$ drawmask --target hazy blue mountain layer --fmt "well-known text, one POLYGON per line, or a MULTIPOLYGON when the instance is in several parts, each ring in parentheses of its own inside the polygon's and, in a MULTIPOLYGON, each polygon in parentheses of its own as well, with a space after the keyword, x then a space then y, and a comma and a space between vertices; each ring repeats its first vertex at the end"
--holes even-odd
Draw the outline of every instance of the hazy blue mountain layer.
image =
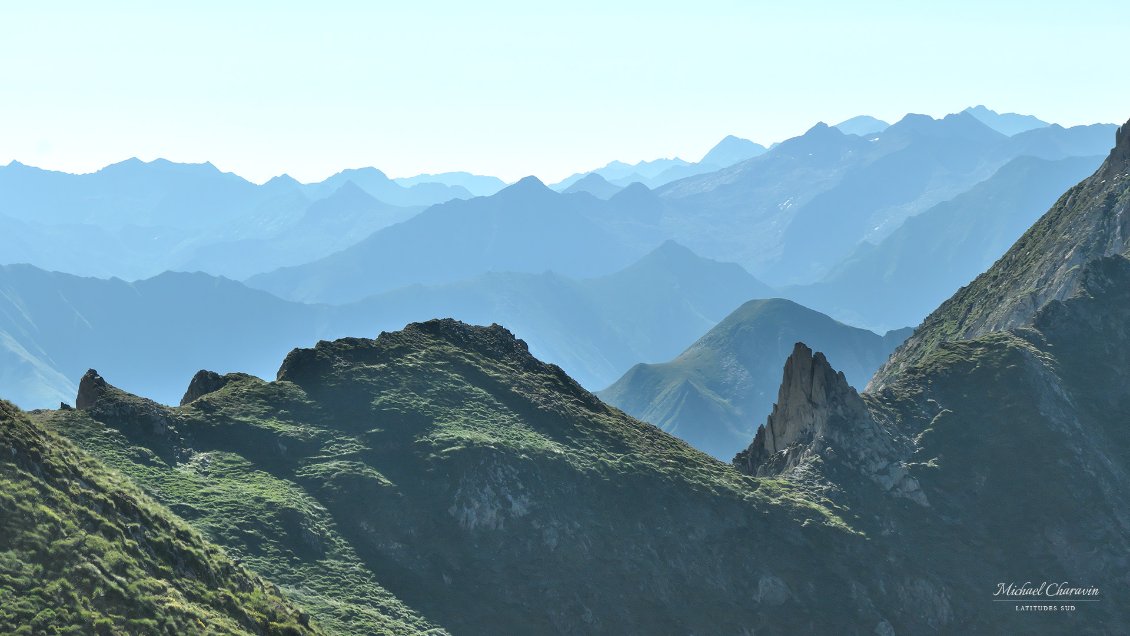
POLYGON ((956 290, 990 267, 1065 190, 1093 172, 1104 157, 1075 157, 1051 161, 1022 156, 1005 165, 989 179, 949 201, 937 205, 907 221, 877 245, 863 243, 817 284, 783 290, 785 296, 845 321, 877 330, 889 329, 901 325, 915 325, 956 290))
POLYGON ((679 245, 668 242, 621 271, 591 279, 574 279, 548 272, 536 274, 488 273, 464 281, 434 286, 409 286, 341 307, 306 305, 285 301, 233 281, 200 274, 167 274, 134 283, 81 278, 21 266, 0 266, 0 375, 6 395, 25 407, 49 407, 73 398, 76 380, 86 368, 95 367, 118 378, 122 386, 170 404, 177 402, 186 378, 205 365, 221 371, 242 370, 262 376, 272 375, 279 358, 296 345, 353 333, 375 333, 439 315, 483 322, 504 321, 524 337, 537 354, 566 368, 589 388, 607 386, 638 361, 667 361, 748 299, 775 294, 738 266, 702 259, 679 245))
POLYGON ((586 192, 599 199, 606 200, 610 198, 623 189, 621 186, 614 185, 608 181, 598 173, 590 173, 582 178, 574 182, 562 191, 563 194, 573 194, 581 192, 586 192))
POLYGON ((577 173, 552 186, 555 190, 565 192, 582 179, 594 175, 598 176, 617 186, 624 187, 637 182, 653 189, 673 181, 691 176, 713 172, 767 152, 765 147, 752 141, 729 135, 709 150, 699 162, 693 163, 676 158, 639 162, 635 164, 613 161, 601 168, 585 173, 577 173))
POLYGON ((393 182, 406 187, 410 187, 422 184, 436 183, 454 187, 461 187, 474 196, 490 196, 508 185, 498 177, 478 175, 465 172, 447 172, 436 174, 423 174, 405 178, 394 178, 393 182))
POLYGON ((1025 326, 1031 322, 1038 311, 1053 301, 1064 301, 1079 293, 1085 282, 1089 264, 1109 256, 1124 255, 1130 234, 1130 214, 1125 213, 1130 196, 1126 175, 1130 170, 1130 124, 1119 128, 1114 149, 1095 173, 1070 189, 989 269, 960 290, 926 318, 913 335, 880 370, 873 381, 876 387, 883 387, 901 369, 916 362, 945 343, 1025 326))
POLYGON ((342 249, 381 228, 406 219, 425 206, 455 198, 468 198, 472 195, 463 188, 434 183, 419 183, 407 189, 385 178, 376 170, 346 171, 317 184, 302 184, 284 175, 259 186, 208 164, 180 164, 162 160, 147 162, 131 159, 89 174, 70 174, 38 169, 15 162, 0 168, 0 255, 4 264, 23 263, 79 275, 114 276, 130 279, 149 277, 166 270, 196 269, 237 278, 322 257, 342 249))
POLYGON ((1022 115, 1014 113, 999 113, 981 105, 974 107, 970 107, 964 110, 995 130, 1009 136, 1035 129, 1046 127, 1050 124, 1030 115, 1022 115))
POLYGON ((771 285, 817 282, 863 241, 878 242, 895 230, 904 220, 970 189, 1016 157, 1025 155, 1048 159, 1105 154, 1113 127, 1098 126, 1064 129, 1054 125, 1008 137, 991 129, 966 112, 939 120, 919 115, 910 115, 870 140, 821 125, 802 136, 781 143, 763 155, 714 173, 688 178, 660 187, 656 193, 666 204, 657 223, 666 232, 701 255, 741 264, 771 285))
POLYGON ((281 269, 249 278, 247 284, 299 302, 345 303, 415 283, 436 284, 452 282, 490 271, 539 273, 547 270, 573 277, 587 277, 610 273, 632 262, 663 241, 654 231, 649 242, 647 232, 611 229, 614 224, 630 223, 638 213, 651 214, 647 206, 659 207, 658 199, 648 199, 639 211, 635 195, 627 189, 605 202, 585 193, 563 195, 550 190, 534 177, 528 177, 492 196, 434 206, 407 221, 377 232, 346 250, 304 265, 281 269))
POLYGON ((834 127, 838 129, 845 134, 863 136, 869 135, 882 132, 888 128, 890 124, 882 120, 866 115, 860 115, 836 124, 834 127))
POLYGON ((665 361, 677 354, 748 299, 774 296, 774 292, 737 266, 703 259, 675 243, 666 243, 635 263, 616 273, 590 279, 572 279, 552 273, 532 274, 490 273, 469 280, 437 286, 413 286, 385 293, 341 309, 338 334, 372 332, 372 316, 379 316, 378 328, 387 329, 437 316, 447 316, 473 323, 500 322, 524 338, 537 357, 560 365, 585 386, 593 389, 607 386, 638 361, 665 361))

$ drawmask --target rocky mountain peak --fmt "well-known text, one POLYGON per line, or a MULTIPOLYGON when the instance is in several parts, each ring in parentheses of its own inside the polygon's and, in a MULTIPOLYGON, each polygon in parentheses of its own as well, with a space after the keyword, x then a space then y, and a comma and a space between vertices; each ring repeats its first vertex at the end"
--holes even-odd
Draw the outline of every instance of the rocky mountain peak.
POLYGON ((848 383, 844 374, 835 370, 822 353, 814 351, 799 341, 786 362, 778 398, 766 423, 759 428, 751 445, 734 458, 733 463, 741 472, 761 476, 820 474, 830 464, 834 463, 876 484, 882 491, 894 496, 907 498, 922 505, 929 505, 916 479, 909 474, 905 461, 913 444, 875 420, 861 396, 848 383))
POLYGON ((1110 158, 1110 162, 1119 162, 1123 164, 1130 163, 1130 120, 1121 126, 1120 126, 1116 134, 1116 143, 1110 158))
POLYGON ((785 364, 783 378, 777 401, 766 423, 759 428, 752 445, 733 460, 741 469, 752 474, 775 473, 795 465, 797 458, 789 456, 792 449, 818 438, 826 437, 832 428, 843 422, 868 418, 866 407, 857 392, 848 383, 844 374, 833 369, 822 352, 814 352, 803 343, 798 342, 785 364))
POLYGON ((205 395, 219 390, 228 384, 232 379, 228 376, 223 376, 215 372, 206 370, 201 370, 196 373, 190 382, 189 386, 181 400, 179 405, 183 406, 205 395))
POLYGON ((81 378, 75 404, 78 409, 83 410, 87 410, 93 407, 110 386, 95 369, 89 369, 81 378))

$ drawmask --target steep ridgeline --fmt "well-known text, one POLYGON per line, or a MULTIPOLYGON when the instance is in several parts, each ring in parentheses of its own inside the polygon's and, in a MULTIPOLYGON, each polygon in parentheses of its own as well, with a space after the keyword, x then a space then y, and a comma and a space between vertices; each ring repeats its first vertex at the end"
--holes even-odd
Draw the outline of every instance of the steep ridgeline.
POLYGON ((0 632, 7 634, 283 634, 291 636, 320 633, 306 614, 281 595, 276 587, 252 574, 163 507, 66 440, 36 424, 11 404, 0 400, 0 632))
POLYGON ((939 619, 922 610, 932 579, 927 556, 889 554, 880 542, 879 525, 860 511, 826 505, 827 498, 781 480, 748 477, 659 430, 602 403, 553 366, 539 362, 507 331, 444 320, 415 324, 375 339, 345 339, 291 352, 272 384, 246 376, 198 375, 181 408, 164 408, 114 389, 92 372, 81 384, 81 409, 40 416, 132 478, 222 546, 276 581, 333 633, 418 632, 433 628, 405 605, 457 634, 876 633, 921 633, 939 619), (403 621, 396 632, 387 627, 390 614, 403 621))
POLYGON ((780 362, 788 356, 795 342, 801 339, 826 352, 838 366, 846 371, 849 383, 861 388, 910 330, 898 330, 883 336, 844 324, 786 299, 769 299, 746 302, 673 360, 657 364, 637 364, 614 384, 597 394, 604 400, 683 439, 700 450, 727 460, 748 444, 756 429, 756 423, 769 413, 780 378, 780 362))
POLYGON ((1115 149, 1093 175, 1072 188, 991 267, 935 310, 876 375, 872 385, 878 389, 889 383, 902 369, 920 362, 942 342, 966 339, 1029 324, 1039 309, 1052 300, 1065 300, 1077 292, 1087 263, 1104 256, 1126 253, 1130 234, 1130 124, 1118 129, 1115 149))
MULTIPOLYGON (((1130 549, 1130 403, 1125 388, 1130 379, 1130 263, 1125 253, 1130 126, 1123 126, 1111 156, 1094 176, 1068 192, 991 270, 944 304, 891 360, 866 394, 858 395, 822 356, 799 344, 787 362, 777 405, 748 448, 733 463, 747 474, 781 478, 871 518, 882 528, 879 541, 895 555, 918 554, 930 559, 923 587, 905 593, 926 603, 925 611, 943 631, 986 632, 1109 633, 1109 626, 1127 623, 1127 554, 1130 549), (1071 587, 1098 590, 1075 592, 1067 600, 1081 600, 1078 613, 1021 614, 1008 602, 992 603, 998 584, 1066 580, 1071 587)), ((1021 603, 1047 603, 1063 599, 1025 597, 1021 603)))

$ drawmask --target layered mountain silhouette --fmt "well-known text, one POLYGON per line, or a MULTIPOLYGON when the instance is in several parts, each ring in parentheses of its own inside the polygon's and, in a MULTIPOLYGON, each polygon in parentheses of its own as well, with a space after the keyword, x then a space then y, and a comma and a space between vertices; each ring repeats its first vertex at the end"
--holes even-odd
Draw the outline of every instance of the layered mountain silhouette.
POLYGON ((662 364, 637 364, 615 383, 598 394, 603 400, 682 439, 710 455, 728 460, 739 450, 747 446, 761 420, 770 412, 780 379, 780 361, 789 356, 795 342, 802 340, 824 351, 839 368, 843 368, 851 385, 862 388, 910 330, 894 331, 883 336, 839 323, 824 315, 785 299, 769 299, 746 302, 674 359, 662 364))
POLYGON ((1069 190, 989 269, 960 290, 930 315, 876 376, 874 383, 877 388, 883 387, 897 370, 916 363, 948 342, 1028 326, 1046 307, 1059 307, 1054 301, 1065 301, 1081 293, 1092 270, 1118 269, 1120 260, 1111 257, 1125 254, 1128 228, 1124 210, 1129 198, 1125 173, 1130 169, 1130 126, 1123 125, 1118 131, 1115 147, 1097 172, 1069 190))
POLYGON ((882 132, 888 128, 890 124, 882 120, 866 115, 860 115, 836 124, 835 127, 845 134, 863 136, 869 135, 882 132))
POLYGON ((611 183, 599 174, 594 172, 589 174, 574 182, 562 191, 565 194, 573 194, 581 192, 585 192, 599 199, 606 200, 610 198, 624 188, 611 183))
POLYGON ((875 136, 874 141, 820 124, 802 136, 781 143, 765 154, 722 171, 681 180, 656 190, 668 210, 658 223, 699 254, 741 264, 771 285, 816 283, 863 241, 880 242, 905 220, 971 188, 1020 155, 1047 159, 1104 154, 1109 148, 1109 135, 1113 127, 1040 128, 1008 137, 986 126, 970 114, 964 113, 938 120, 912 114, 875 136))
POLYGON ((573 277, 595 276, 621 269, 663 241, 657 231, 633 230, 656 214, 661 203, 655 198, 625 190, 605 202, 585 193, 566 195, 555 193, 534 177, 528 177, 494 195, 434 206, 405 222, 379 231, 348 249, 302 266, 284 268, 247 279, 250 285, 293 300, 338 303, 348 302, 411 284, 436 284, 452 282, 489 271, 540 272, 547 270, 573 277))
POLYGON ((1014 113, 999 113, 982 105, 968 108, 965 111, 995 130, 1009 136, 1035 129, 1046 127, 1048 123, 1030 115, 1022 115, 1014 113))
POLYGON ((531 351, 542 359, 561 365, 584 386, 594 389, 607 386, 638 361, 666 361, 694 341, 749 298, 774 296, 774 292, 737 266, 704 259, 670 241, 623 270, 605 276, 578 280, 547 272, 540 274, 492 273, 456 283, 434 286, 413 286, 378 295, 342 309, 341 334, 374 329, 373 316, 381 316, 375 327, 387 329, 438 315, 454 317, 468 322, 502 321, 529 343, 531 351))
POLYGON ((442 182, 431 182, 415 181, 409 185, 402 185, 390 179, 380 170, 371 167, 343 170, 320 182, 302 186, 314 198, 322 198, 328 196, 346 183, 353 183, 374 198, 391 205, 406 206, 427 206, 455 199, 466 199, 475 196, 466 188, 461 185, 452 185, 442 182))
POLYGON ((878 330, 918 323, 957 289, 990 267, 1067 188, 1094 172, 1104 157, 1075 157, 1057 160, 1045 160, 1024 156, 1009 162, 990 178, 952 199, 911 218, 877 245, 863 243, 820 282, 810 286, 785 290, 786 296, 845 321, 878 330))
POLYGON ((6 357, 4 395, 26 407, 44 407, 72 401, 77 380, 89 365, 97 364, 133 390, 174 403, 182 390, 183 378, 208 363, 216 369, 270 373, 279 358, 297 342, 316 340, 329 325, 325 308, 290 303, 230 280, 200 274, 168 273, 138 282, 84 278, 41 270, 28 266, 1 266, 0 273, 0 351, 6 357), (8 366, 13 356, 18 364, 8 366))
POLYGON ((507 184, 497 177, 477 175, 466 172, 448 172, 435 174, 422 174, 411 177, 392 179, 396 183, 405 187, 411 187, 423 184, 440 184, 455 188, 462 188, 474 196, 489 196, 504 188, 507 184))
POLYGON ((552 186, 556 190, 564 192, 570 191, 578 182, 595 175, 617 186, 624 187, 634 183, 640 183, 650 188, 655 188, 682 178, 713 172, 765 153, 766 147, 749 140, 729 135, 709 150, 699 162, 694 163, 675 158, 639 162, 635 164, 613 161, 598 169, 585 173, 577 173, 552 186))
POLYGON ((149 277, 167 270, 196 269, 237 278, 319 258, 342 249, 381 228, 406 219, 430 204, 473 196, 465 188, 423 181, 407 189, 389 180, 376 169, 346 171, 317 184, 302 184, 284 175, 259 186, 208 164, 182 164, 161 160, 147 162, 131 159, 89 174, 72 174, 43 170, 14 162, 0 169, 0 250, 5 264, 24 263, 73 274, 132 279, 149 277))
POLYGON ((170 273, 136 282, 82 278, 21 266, 0 266, 0 371, 6 396, 27 408, 49 407, 72 400, 77 380, 90 365, 114 376, 122 386, 165 403, 175 403, 182 393, 184 378, 205 365, 221 371, 240 370, 266 377, 273 373, 279 358, 296 343, 392 329, 441 314, 479 322, 503 320, 526 339, 537 356, 561 365, 591 389, 607 386, 638 361, 667 361, 750 298, 774 296, 774 292, 737 266, 704 259, 670 241, 618 272, 590 279, 576 279, 549 272, 530 274, 496 272, 442 285, 413 285, 339 307, 288 302, 230 280, 200 274, 170 273))

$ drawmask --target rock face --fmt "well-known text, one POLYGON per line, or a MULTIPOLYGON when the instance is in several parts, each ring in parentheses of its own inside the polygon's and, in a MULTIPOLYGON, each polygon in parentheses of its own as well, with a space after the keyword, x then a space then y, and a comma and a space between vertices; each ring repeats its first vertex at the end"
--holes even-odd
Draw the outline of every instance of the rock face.
POLYGON ((201 370, 195 374, 191 381, 189 386, 181 400, 179 405, 183 406, 203 396, 221 389, 228 384, 232 379, 228 376, 222 376, 216 372, 205 370, 201 370))
POLYGON ((759 427, 754 440, 750 447, 738 455, 735 462, 750 474, 778 473, 796 465, 797 455, 789 456, 789 449, 829 435, 836 427, 849 427, 855 422, 869 419, 865 405, 855 390, 850 387, 843 373, 835 371, 822 353, 815 353, 803 343, 798 342, 786 362, 778 399, 765 425, 759 427))
POLYGON ((109 385, 94 369, 90 369, 81 378, 75 404, 79 410, 87 410, 93 407, 99 398, 105 391, 109 385))
POLYGON ((778 399, 765 425, 759 428, 751 445, 734 458, 733 463, 742 472, 757 476, 793 476, 825 483, 844 480, 844 472, 832 479, 828 473, 839 468, 868 479, 888 494, 905 497, 923 505, 928 503, 916 479, 906 469, 906 458, 912 453, 913 443, 893 427, 884 425, 876 420, 861 397, 848 383, 843 373, 832 368, 823 353, 813 351, 799 341, 786 362, 778 399))

